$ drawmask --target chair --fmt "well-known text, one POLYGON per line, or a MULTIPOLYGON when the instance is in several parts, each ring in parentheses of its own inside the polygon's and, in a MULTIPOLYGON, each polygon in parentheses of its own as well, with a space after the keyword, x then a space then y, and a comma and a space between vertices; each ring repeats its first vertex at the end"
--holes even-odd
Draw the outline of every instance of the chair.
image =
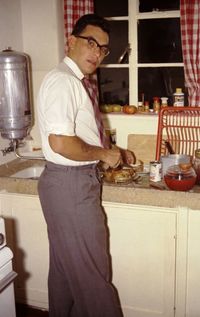
POLYGON ((194 156, 195 150, 200 147, 200 107, 168 107, 161 109, 159 115, 156 147, 156 160, 160 160, 160 157, 169 153, 169 152, 166 146, 166 141, 169 143, 176 154, 186 154, 194 156))

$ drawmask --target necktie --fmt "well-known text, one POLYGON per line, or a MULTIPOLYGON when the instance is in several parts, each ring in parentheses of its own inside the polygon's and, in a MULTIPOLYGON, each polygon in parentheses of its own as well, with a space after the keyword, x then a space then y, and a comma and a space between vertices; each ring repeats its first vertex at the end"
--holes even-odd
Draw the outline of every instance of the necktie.
POLYGON ((85 77, 82 80, 83 85, 87 92, 90 98, 93 105, 94 112, 95 116, 96 123, 98 128, 99 134, 103 147, 108 147, 107 144, 107 138, 105 134, 104 133, 104 129, 100 111, 99 109, 98 96, 98 91, 96 83, 92 83, 89 78, 85 77))

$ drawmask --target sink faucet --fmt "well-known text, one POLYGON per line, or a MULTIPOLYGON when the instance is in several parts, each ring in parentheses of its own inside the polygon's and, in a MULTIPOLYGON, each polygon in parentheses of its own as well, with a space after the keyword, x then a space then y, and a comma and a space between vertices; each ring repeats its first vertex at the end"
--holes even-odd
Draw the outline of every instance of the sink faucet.
POLYGON ((10 147, 7 147, 1 150, 2 154, 3 152, 3 156, 4 156, 9 153, 12 152, 14 152, 16 149, 17 145, 17 141, 15 140, 11 140, 9 146, 10 147))

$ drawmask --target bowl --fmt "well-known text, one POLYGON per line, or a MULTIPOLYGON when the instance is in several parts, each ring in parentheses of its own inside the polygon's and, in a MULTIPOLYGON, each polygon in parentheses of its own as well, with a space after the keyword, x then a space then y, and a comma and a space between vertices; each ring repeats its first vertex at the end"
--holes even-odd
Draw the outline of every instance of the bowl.
POLYGON ((192 189, 196 182, 196 178, 197 178, 196 174, 191 164, 177 164, 179 165, 174 165, 168 168, 164 176, 164 180, 168 188, 172 190, 179 191, 187 191, 192 189))

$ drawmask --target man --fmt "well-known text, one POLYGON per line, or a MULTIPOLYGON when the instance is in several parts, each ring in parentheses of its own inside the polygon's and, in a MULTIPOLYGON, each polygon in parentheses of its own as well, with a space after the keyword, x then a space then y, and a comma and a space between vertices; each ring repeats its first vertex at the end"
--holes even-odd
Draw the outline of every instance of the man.
POLYGON ((68 41, 67 55, 61 64, 47 75, 42 83, 38 98, 38 115, 42 141, 43 152, 47 161, 46 168, 39 180, 38 191, 42 207, 47 224, 50 249, 50 263, 48 283, 49 295, 49 317, 121 317, 122 315, 116 292, 111 284, 110 277, 110 268, 105 221, 100 201, 101 187, 96 168, 98 162, 101 161, 109 167, 117 167, 122 161, 122 156, 131 164, 134 160, 133 155, 127 151, 121 152, 117 147, 110 149, 104 148, 102 144, 101 132, 89 94, 82 81, 85 76, 93 73, 108 53, 109 37, 109 26, 106 20, 93 14, 88 14, 78 20, 68 41))

